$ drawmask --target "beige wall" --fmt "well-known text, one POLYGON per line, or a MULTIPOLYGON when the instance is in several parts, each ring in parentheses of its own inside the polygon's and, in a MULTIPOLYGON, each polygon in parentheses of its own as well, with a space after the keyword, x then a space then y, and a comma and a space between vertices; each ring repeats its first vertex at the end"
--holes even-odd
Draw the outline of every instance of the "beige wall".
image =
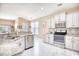
POLYGON ((48 25, 47 24, 49 17, 43 17, 36 20, 37 21, 39 22, 39 26, 38 33, 39 31, 38 37, 42 38, 46 38, 45 37, 48 32, 48 25))
POLYGON ((14 20, 9 20, 5 19, 7 20, 3 19, 0 19, 0 25, 9 25, 14 26, 15 22, 14 20))

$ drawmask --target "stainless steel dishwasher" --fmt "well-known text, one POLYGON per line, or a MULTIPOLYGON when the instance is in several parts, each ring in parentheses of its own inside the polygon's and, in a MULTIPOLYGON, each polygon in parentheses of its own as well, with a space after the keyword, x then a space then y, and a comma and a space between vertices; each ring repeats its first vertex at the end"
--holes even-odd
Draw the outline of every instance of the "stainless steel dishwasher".
POLYGON ((33 47, 34 45, 34 38, 32 34, 28 35, 27 34, 25 41, 25 50, 26 50, 33 47))

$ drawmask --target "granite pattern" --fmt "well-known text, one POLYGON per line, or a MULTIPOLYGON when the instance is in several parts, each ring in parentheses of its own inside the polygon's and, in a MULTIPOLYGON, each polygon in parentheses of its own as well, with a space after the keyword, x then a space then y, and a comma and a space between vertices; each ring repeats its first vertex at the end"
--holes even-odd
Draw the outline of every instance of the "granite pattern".
POLYGON ((0 56, 10 56, 18 53, 24 50, 25 48, 25 43, 24 45, 25 41, 25 40, 24 36, 18 38, 11 40, 13 39, 8 39, 3 41, 0 45, 0 56))

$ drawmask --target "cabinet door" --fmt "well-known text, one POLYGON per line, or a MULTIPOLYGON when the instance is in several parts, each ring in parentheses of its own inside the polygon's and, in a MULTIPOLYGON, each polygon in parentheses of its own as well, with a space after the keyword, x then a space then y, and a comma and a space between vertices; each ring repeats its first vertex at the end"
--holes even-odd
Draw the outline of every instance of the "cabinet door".
POLYGON ((55 28, 55 21, 54 17, 51 17, 50 26, 51 28, 55 28))
POLYGON ((74 50, 79 51, 79 38, 73 38, 73 48, 74 50))
POLYGON ((53 44, 54 40, 54 36, 55 35, 51 34, 49 36, 49 43, 52 44, 53 44))
POLYGON ((73 13, 72 19, 72 23, 73 27, 79 27, 79 13, 73 13))
POLYGON ((79 27, 79 13, 72 13, 67 15, 66 24, 67 28, 74 27, 79 27))
POLYGON ((67 16, 66 14, 66 24, 67 28, 73 27, 72 26, 72 14, 68 14, 67 16))
POLYGON ((23 51, 24 48, 25 50, 25 37, 21 37, 23 38, 20 38, 20 42, 19 45, 23 51))
POLYGON ((55 18, 55 23, 58 23, 59 21, 59 15, 55 15, 54 20, 55 18))
POLYGON ((51 22, 49 17, 48 22, 48 28, 51 28, 51 22))
POLYGON ((44 42, 48 43, 49 41, 49 39, 48 34, 47 34, 44 40, 44 42))
POLYGON ((65 13, 66 12, 60 14, 60 21, 63 21, 64 23, 65 19, 65 13))
POLYGON ((46 34, 43 40, 43 42, 47 43, 48 41, 48 34, 46 34))
POLYGON ((72 37, 66 36, 65 39, 65 47, 71 49, 72 49, 72 37))

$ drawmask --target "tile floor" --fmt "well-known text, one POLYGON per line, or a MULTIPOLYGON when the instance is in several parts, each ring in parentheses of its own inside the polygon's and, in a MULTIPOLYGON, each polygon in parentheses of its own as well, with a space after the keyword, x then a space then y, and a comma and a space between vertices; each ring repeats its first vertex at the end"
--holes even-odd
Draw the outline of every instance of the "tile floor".
POLYGON ((34 47, 24 51, 24 52, 21 53, 16 56, 78 56, 79 54, 79 53, 72 51, 70 51, 70 50, 57 47, 54 46, 49 44, 43 43, 42 39, 35 37, 34 42, 34 47))

